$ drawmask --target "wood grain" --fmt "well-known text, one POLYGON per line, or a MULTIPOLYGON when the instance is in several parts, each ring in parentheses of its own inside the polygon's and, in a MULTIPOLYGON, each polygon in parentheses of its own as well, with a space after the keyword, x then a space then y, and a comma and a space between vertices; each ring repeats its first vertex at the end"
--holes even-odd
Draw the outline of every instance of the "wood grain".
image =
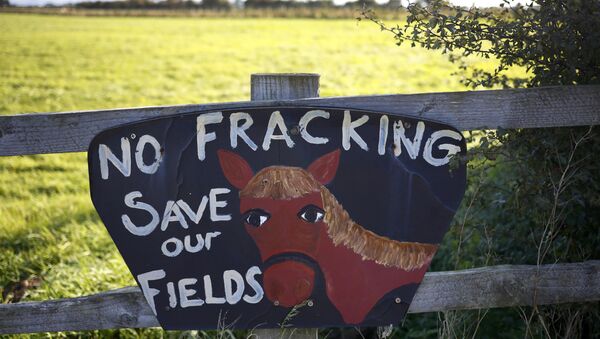
POLYGON ((507 129, 591 125, 600 124, 600 85, 569 86, 528 89, 498 90, 400 95, 360 96, 248 102, 121 109, 59 113, 26 114, 6 116, 0 116, 0 156, 86 151, 93 136, 102 130, 122 124, 152 118, 176 114, 244 107, 271 105, 348 107, 358 109, 364 109, 419 117, 441 121, 455 126, 461 130, 469 130, 501 127, 507 129))
MULTIPOLYGON (((555 304, 577 302, 596 302, 600 300, 600 260, 585 262, 537 266, 513 265, 486 267, 456 271, 427 273, 410 306, 409 313, 416 313, 471 309, 555 304)), ((11 304, 0 304, 0 334, 84 330, 135 327, 152 327, 159 326, 148 305, 137 287, 128 287, 116 290, 78 298, 11 304)))

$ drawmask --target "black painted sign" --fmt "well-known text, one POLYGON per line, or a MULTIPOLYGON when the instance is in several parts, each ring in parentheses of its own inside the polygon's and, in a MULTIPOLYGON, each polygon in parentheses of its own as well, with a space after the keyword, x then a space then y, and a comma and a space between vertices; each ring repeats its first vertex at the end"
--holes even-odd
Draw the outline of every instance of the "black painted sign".
POLYGON ((398 323, 403 317, 464 194, 466 179, 465 164, 452 158, 466 152, 463 136, 452 127, 436 122, 389 114, 348 109, 315 107, 262 107, 191 113, 155 119, 109 129, 96 136, 89 147, 89 170, 92 200, 100 216, 161 325, 167 329, 247 328, 270 327, 378 326, 398 323))

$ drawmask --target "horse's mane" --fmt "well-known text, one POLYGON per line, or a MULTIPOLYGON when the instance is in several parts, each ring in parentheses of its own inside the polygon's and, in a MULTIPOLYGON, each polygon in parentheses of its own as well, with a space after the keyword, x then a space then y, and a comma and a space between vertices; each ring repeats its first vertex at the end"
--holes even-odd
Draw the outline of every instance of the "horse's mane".
POLYGON ((280 200, 291 200, 305 195, 311 193, 319 192, 322 185, 314 179, 312 175, 304 169, 296 167, 278 166, 265 167, 257 173, 240 192, 240 197, 269 198, 280 200))
POLYGON ((320 183, 307 171, 297 167, 277 166, 265 167, 256 174, 240 192, 240 197, 269 198, 280 200, 288 200, 297 198, 310 193, 321 192, 325 214, 324 220, 327 225, 328 234, 335 245, 341 244, 352 250, 366 260, 372 260, 385 266, 397 267, 409 271, 419 268, 430 261, 437 248, 436 245, 414 242, 402 242, 378 235, 355 223, 329 190, 320 183))

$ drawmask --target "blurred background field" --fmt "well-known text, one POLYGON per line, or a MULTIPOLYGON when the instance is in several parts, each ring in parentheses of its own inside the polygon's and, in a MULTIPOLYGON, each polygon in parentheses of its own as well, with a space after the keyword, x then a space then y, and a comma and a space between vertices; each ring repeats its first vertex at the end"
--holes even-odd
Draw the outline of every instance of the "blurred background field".
MULTIPOLYGON (((61 111, 248 100, 250 74, 269 72, 312 72, 321 74, 321 96, 426 92, 465 90, 458 77, 450 75, 455 68, 445 57, 419 48, 397 47, 391 35, 379 31, 376 25, 349 19, 339 20, 244 18, 157 18, 56 16, 0 14, 0 114, 61 111)), ((95 211, 89 199, 86 154, 73 154, 0 157, 0 288, 9 293, 16 282, 36 277, 42 278, 38 288, 29 290, 23 301, 79 296, 134 284, 133 280, 95 211)), ((164 335, 160 332, 128 330, 119 333, 125 336, 164 335)))

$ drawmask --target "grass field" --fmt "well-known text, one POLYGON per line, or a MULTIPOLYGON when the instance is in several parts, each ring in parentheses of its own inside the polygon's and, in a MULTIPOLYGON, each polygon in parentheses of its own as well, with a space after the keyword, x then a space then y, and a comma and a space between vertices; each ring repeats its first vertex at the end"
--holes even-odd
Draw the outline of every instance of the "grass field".
MULTIPOLYGON (((372 24, 350 20, 157 18, 68 17, 0 14, 0 114, 214 102, 249 99, 249 74, 259 72, 313 72, 321 74, 321 96, 464 90, 457 77, 450 76, 454 67, 441 56, 417 48, 396 47, 391 36, 380 31, 372 24)), ((24 300, 35 300, 77 296, 133 284, 133 280, 94 210, 89 197, 85 154, 0 157, 0 288, 8 288, 12 283, 34 276, 43 278, 40 288, 31 291, 24 300)))

